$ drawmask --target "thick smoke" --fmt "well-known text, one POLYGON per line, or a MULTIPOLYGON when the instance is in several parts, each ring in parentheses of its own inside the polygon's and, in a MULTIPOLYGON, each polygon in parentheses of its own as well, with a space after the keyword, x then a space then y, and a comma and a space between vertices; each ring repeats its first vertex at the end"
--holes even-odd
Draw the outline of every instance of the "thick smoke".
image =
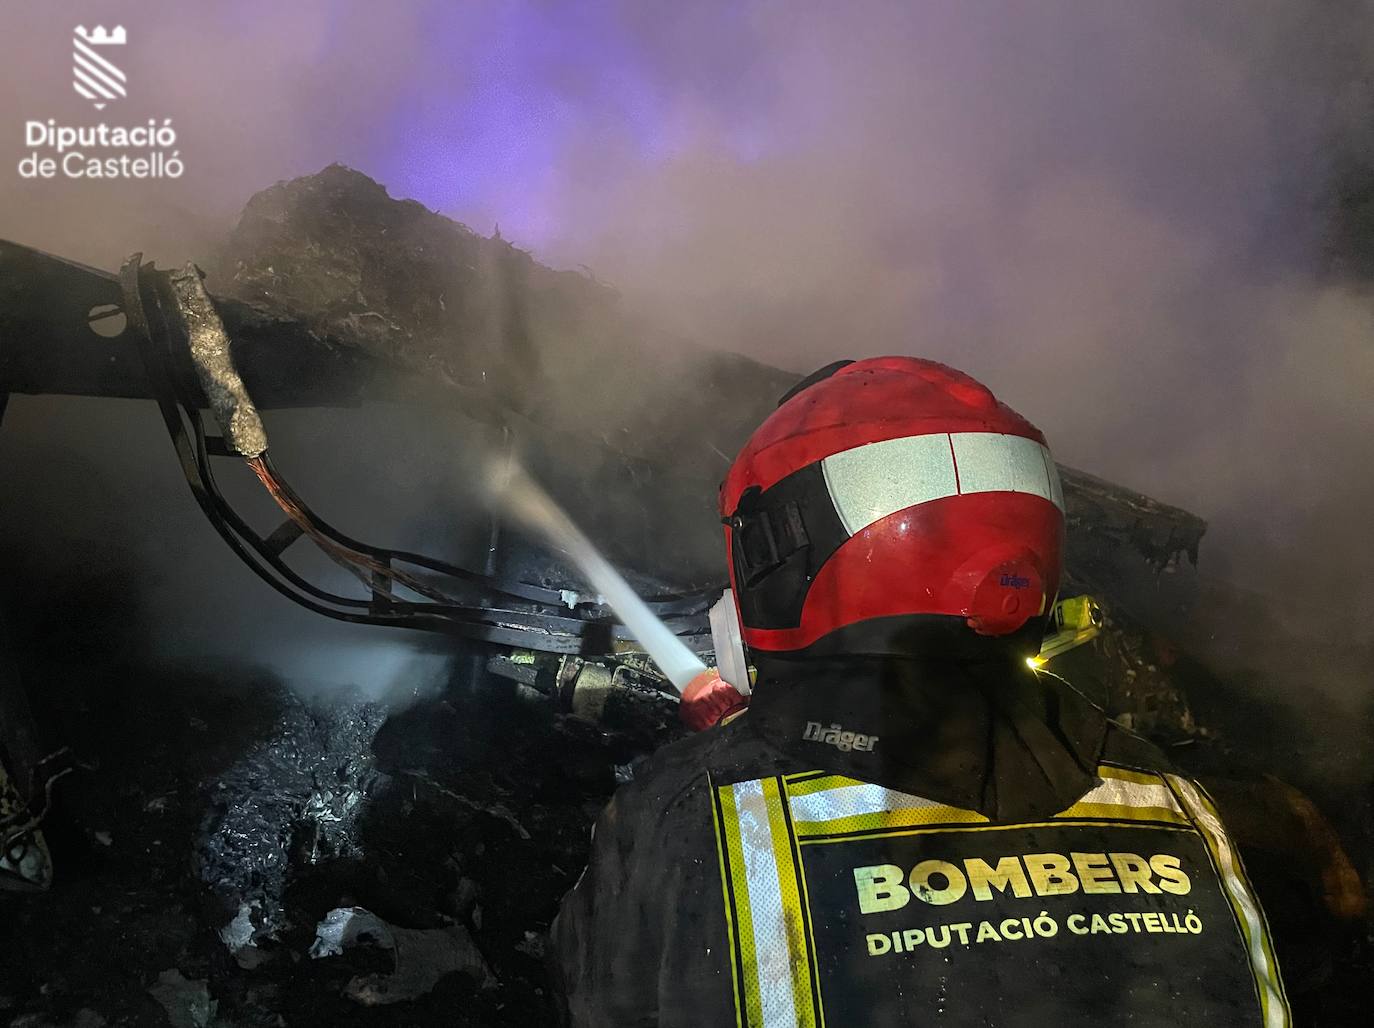
POLYGON ((1281 598, 1294 618, 1331 624, 1333 593, 1343 609, 1334 633, 1345 640, 1374 614, 1374 590, 1350 569, 1374 564, 1374 543, 1363 527, 1374 484, 1357 470, 1370 459, 1373 308, 1360 290, 1319 279, 1335 157, 1359 146, 1368 104, 1353 75, 1371 40, 1367 8, 1291 3, 1224 5, 1122 4, 867 5, 858 20, 829 8, 788 15, 756 3, 741 28, 755 41, 734 77, 670 55, 709 52, 718 24, 695 13, 641 27, 680 78, 672 145, 658 162, 635 162, 597 140, 576 150, 559 209, 577 213, 596 183, 606 200, 559 241, 567 249, 595 241, 596 266, 684 333, 802 370, 844 355, 896 350, 941 358, 982 378, 1045 428, 1060 457, 1208 516, 1207 566, 1245 588, 1281 598))
POLYGON ((1 129, 0 234, 106 267, 137 248, 163 261, 203 255, 251 191, 338 159, 485 232, 498 220, 504 236, 558 264, 587 265, 623 291, 627 304, 679 335, 803 372, 837 357, 896 351, 941 358, 981 378, 1045 429, 1061 459, 1194 510, 1211 520, 1203 569, 1284 603, 1288 619, 1347 655, 1369 644, 1374 544, 1364 526, 1374 493, 1368 472, 1374 386, 1370 304, 1359 288, 1320 277, 1336 158, 1368 152, 1369 93, 1360 80, 1374 42, 1368 8, 1358 3, 1268 0, 1245 3, 893 3, 495 4, 303 2, 286 6, 255 0, 233 5, 143 4, 9 5, 5 38, 24 41, 0 70, 7 116, 1 129), (117 119, 175 118, 188 171, 178 183, 18 182, 22 120, 89 118, 68 82, 66 38, 77 21, 128 26, 131 95, 117 119))

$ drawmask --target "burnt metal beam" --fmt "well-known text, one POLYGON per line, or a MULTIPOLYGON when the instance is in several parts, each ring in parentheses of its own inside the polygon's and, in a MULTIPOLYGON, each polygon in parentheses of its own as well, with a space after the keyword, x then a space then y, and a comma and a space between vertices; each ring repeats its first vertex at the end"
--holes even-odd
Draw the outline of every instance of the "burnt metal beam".
POLYGON ((1167 505, 1144 495, 1078 470, 1059 465, 1066 507, 1067 530, 1070 538, 1094 536, 1114 546, 1124 546, 1135 550, 1154 568, 1163 568, 1185 553, 1196 566, 1200 542, 1208 527, 1205 520, 1183 509, 1167 505))
MULTIPOLYGON (((157 395, 131 333, 118 276, 11 242, 0 239, 0 392, 156 400, 157 395)), ((472 391, 447 385, 441 390, 414 373, 308 327, 300 321, 244 303, 216 298, 214 302, 229 335, 235 362, 256 405, 262 409, 350 406, 377 400, 432 400, 451 410, 459 403, 465 412, 496 417, 492 402, 472 391)), ((187 354, 172 354, 172 374, 198 407, 207 405, 187 354)))

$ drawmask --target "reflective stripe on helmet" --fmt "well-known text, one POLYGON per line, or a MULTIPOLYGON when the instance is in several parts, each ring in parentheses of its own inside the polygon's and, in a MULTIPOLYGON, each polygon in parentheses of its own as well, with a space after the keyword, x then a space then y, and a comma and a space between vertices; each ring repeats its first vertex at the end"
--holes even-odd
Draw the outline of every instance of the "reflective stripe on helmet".
POLYGON ((843 525, 850 535, 902 509, 961 494, 1001 491, 1027 493, 1045 498, 1063 510, 1063 499, 1057 469, 1047 448, 1031 438, 1000 433, 964 432, 909 436, 862 445, 826 457, 821 462, 827 488, 843 525))
POLYGON ((940 433, 894 439, 864 445, 837 453, 822 460, 822 467, 827 488, 844 527, 851 536, 873 522, 908 507, 958 494, 959 490, 949 434, 940 433))
POLYGON ((1000 491, 1023 492, 1040 496, 1055 503, 1062 511, 1063 505, 1056 468, 1047 448, 1034 440, 1020 436, 996 433, 957 433, 949 435, 962 493, 1000 491))

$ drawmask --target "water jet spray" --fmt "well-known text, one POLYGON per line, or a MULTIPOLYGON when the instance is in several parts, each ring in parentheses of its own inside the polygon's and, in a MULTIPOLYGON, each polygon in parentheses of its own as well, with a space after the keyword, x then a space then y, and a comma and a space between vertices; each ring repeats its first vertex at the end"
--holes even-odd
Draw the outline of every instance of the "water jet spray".
POLYGON ((551 545, 565 552, 679 692, 706 669, 704 663, 656 616, 616 569, 612 566, 559 505, 512 459, 493 465, 486 478, 488 493, 492 503, 527 529, 536 533, 551 545))

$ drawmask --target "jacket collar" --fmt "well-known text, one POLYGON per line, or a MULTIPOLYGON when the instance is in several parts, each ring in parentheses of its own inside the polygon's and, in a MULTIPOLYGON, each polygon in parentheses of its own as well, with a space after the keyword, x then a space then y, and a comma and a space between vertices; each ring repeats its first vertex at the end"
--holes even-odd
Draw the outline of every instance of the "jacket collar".
POLYGON ((790 658, 758 655, 759 679, 746 721, 767 743, 803 764, 984 814, 995 821, 1017 821, 1049 816, 1068 808, 1095 784, 1108 725, 1104 713, 1055 676, 1034 673, 1017 661, 945 662, 898 657, 790 658))

